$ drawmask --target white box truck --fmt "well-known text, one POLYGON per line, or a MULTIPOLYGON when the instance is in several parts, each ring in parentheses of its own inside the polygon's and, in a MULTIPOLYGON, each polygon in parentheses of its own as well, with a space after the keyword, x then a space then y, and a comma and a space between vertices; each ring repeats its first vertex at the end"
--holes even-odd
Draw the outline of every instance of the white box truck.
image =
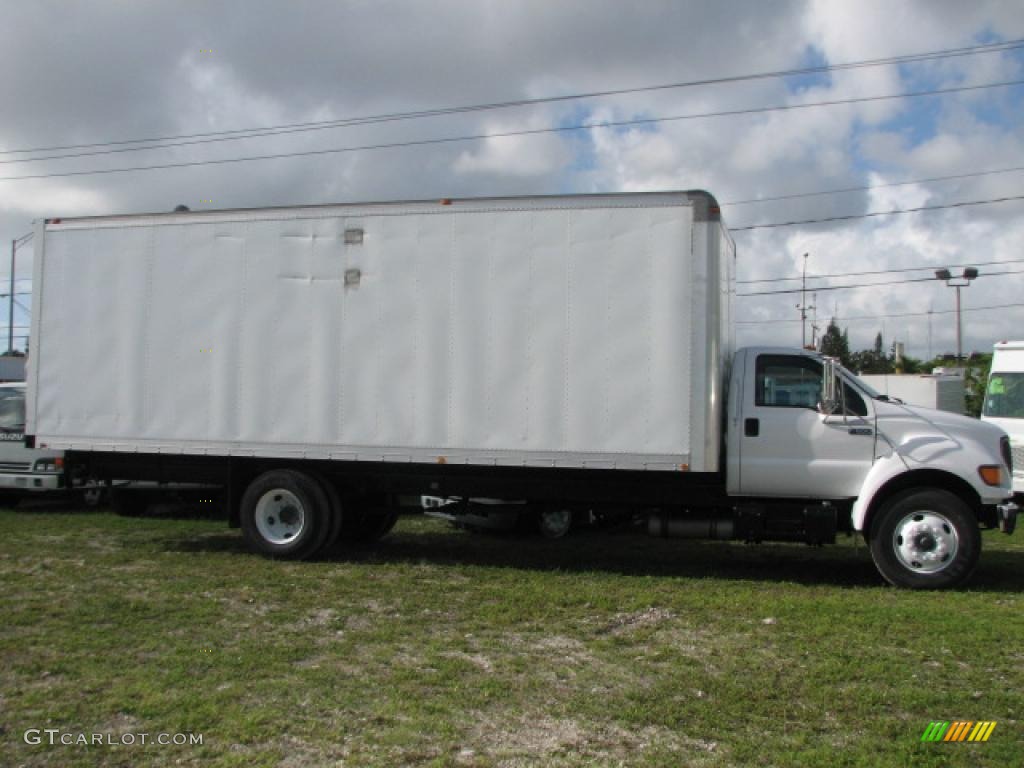
POLYGON ((1018 503, 1024 503, 1024 341, 1002 341, 994 345, 993 356, 981 418, 1002 428, 1009 435, 1013 462, 1013 490, 1018 503))
POLYGON ((379 537, 395 520, 388 501, 400 494, 518 499, 546 508, 578 510, 625 504, 648 516, 652 533, 667 536, 830 543, 838 531, 862 532, 885 579, 912 588, 959 584, 977 565, 981 526, 1012 530, 1018 508, 1010 502, 1010 454, 1003 430, 977 420, 888 402, 833 361, 797 348, 733 348, 735 249, 714 199, 704 191, 357 204, 44 220, 37 224, 28 433, 33 444, 59 450, 95 477, 222 484, 229 516, 257 552, 303 559, 340 540, 379 537))

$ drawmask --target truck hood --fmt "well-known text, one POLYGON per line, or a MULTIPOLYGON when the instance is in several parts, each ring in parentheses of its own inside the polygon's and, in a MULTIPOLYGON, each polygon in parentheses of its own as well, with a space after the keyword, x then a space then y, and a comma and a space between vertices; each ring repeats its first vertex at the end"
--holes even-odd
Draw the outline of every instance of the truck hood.
POLYGON ((887 441, 908 465, 936 463, 954 451, 961 450, 969 443, 991 457, 991 463, 1002 463, 999 448, 1000 438, 1006 433, 994 425, 963 415, 906 404, 875 400, 878 436, 887 441))

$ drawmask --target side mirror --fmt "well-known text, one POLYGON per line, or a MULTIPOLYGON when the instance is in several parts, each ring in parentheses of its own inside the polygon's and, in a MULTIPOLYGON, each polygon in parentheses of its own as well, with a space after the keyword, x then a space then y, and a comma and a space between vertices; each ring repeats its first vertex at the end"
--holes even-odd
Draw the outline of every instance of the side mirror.
POLYGON ((830 415, 836 412, 840 407, 840 386, 838 368, 838 359, 830 357, 823 357, 821 400, 818 409, 822 414, 830 415))

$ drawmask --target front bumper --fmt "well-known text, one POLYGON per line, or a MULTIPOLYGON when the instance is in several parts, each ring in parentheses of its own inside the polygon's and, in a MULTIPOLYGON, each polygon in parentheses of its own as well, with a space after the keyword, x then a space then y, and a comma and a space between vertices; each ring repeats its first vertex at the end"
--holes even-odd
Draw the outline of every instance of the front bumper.
POLYGON ((1009 501, 996 505, 996 509, 997 519, 1000 531, 1006 534, 1012 534, 1015 530, 1017 518, 1019 511, 1018 505, 1014 501, 1009 501))
POLYGON ((21 474, 12 473, 8 474, 0 474, 0 490, 12 490, 30 492, 41 492, 61 490, 65 488, 65 479, 63 473, 25 473, 21 474))

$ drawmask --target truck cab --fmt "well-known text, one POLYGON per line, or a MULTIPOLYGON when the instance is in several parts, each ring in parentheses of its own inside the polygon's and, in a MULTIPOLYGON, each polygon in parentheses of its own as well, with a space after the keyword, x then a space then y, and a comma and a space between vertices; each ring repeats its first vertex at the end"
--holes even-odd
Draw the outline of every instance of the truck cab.
POLYGON ((64 470, 63 452, 43 449, 27 448, 24 440, 25 418, 25 384, 21 382, 0 383, 0 501, 8 504, 15 503, 23 496, 62 491, 66 488, 66 478, 64 470))
POLYGON ((876 564, 887 579, 904 586, 935 586, 963 579, 973 568, 980 548, 979 525, 1013 531, 1017 506, 1006 501, 1011 495, 1012 466, 1008 438, 1000 427, 961 415, 903 404, 879 393, 831 359, 812 351, 772 348, 747 348, 737 351, 732 369, 727 428, 727 490, 730 496, 768 501, 818 500, 838 510, 837 528, 862 532, 871 545, 876 564))
POLYGON ((982 413, 982 419, 1004 430, 1009 436, 1014 469, 1013 474, 1013 490, 1018 503, 1024 502, 1024 341, 1001 341, 994 346, 992 363, 982 413))

